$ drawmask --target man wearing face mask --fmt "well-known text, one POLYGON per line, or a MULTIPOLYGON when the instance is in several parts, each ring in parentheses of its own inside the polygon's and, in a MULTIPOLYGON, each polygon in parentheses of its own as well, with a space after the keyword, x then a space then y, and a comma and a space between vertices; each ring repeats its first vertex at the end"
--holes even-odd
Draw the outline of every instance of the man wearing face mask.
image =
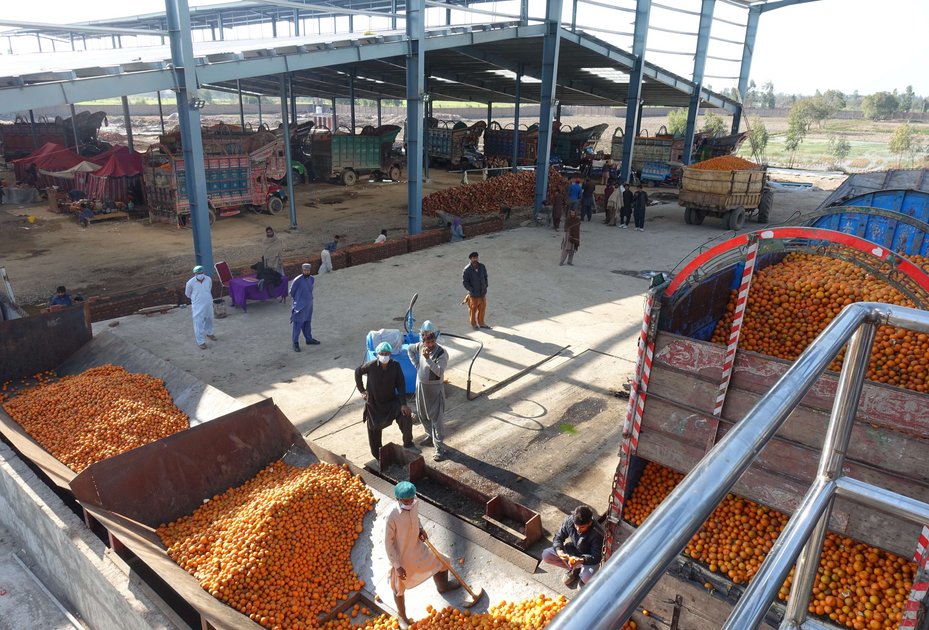
POLYGON ((192 271, 195 276, 188 280, 185 287, 185 295, 191 302, 191 308, 195 338, 197 344, 202 350, 207 347, 205 339, 217 340, 213 333, 213 307, 212 284, 211 278, 205 275, 205 269, 200 265, 196 265, 192 271))
POLYGON ((394 493, 398 504, 388 513, 385 534, 385 544, 387 556, 391 566, 389 577, 389 582, 394 595, 401 628, 405 628, 408 623, 405 607, 405 591, 418 585, 432 577, 439 593, 444 593, 460 588, 458 581, 450 581, 448 572, 436 555, 431 552, 423 542, 428 537, 420 524, 415 486, 406 480, 395 485, 394 493))
POLYGON ((320 345, 319 341, 312 337, 311 330, 311 321, 313 310, 313 297, 314 279, 311 274, 312 265, 305 262, 302 266, 302 273, 293 280, 290 290, 290 294, 293 300, 291 320, 292 326, 292 344, 295 352, 301 352, 299 341, 300 334, 303 333, 307 345, 320 345))
POLYGON ((404 447, 413 448, 412 423, 411 411, 407 404, 407 398, 405 380, 400 364, 391 358, 393 350, 391 344, 382 342, 375 348, 377 358, 360 366, 355 370, 356 387, 366 402, 363 417, 367 430, 370 449, 374 458, 379 460, 379 452, 382 445, 382 431, 396 420, 402 434, 404 447), (367 387, 363 383, 362 378, 367 375, 367 387))

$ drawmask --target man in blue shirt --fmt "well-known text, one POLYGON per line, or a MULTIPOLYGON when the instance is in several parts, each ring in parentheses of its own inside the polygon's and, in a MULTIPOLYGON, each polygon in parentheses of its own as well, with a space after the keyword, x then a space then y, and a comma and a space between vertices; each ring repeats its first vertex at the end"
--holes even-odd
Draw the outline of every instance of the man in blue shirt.
POLYGON ((339 244, 340 239, 339 235, 334 235, 333 240, 329 242, 324 245, 324 250, 325 250, 331 253, 336 251, 339 244))
POLYGON ((553 540, 553 546, 544 550, 542 556, 542 562, 564 568, 563 583, 570 588, 575 588, 580 584, 586 584, 598 570, 602 557, 603 535, 598 523, 594 520, 591 508, 585 505, 580 505, 565 519, 553 540))
POLYGON ((56 290, 56 294, 50 298, 49 306, 72 306, 73 303, 72 298, 67 292, 65 286, 59 286, 56 290))
POLYGON ((579 179, 575 179, 570 185, 568 189, 568 194, 569 210, 577 210, 580 202, 583 191, 583 188, 579 179))
POLYGON ((311 274, 312 264, 304 263, 301 268, 302 273, 293 280, 290 289, 290 295, 293 300, 291 320, 292 326, 292 344, 295 352, 302 352, 298 340, 302 332, 307 345, 320 345, 319 341, 313 338, 311 331, 311 322, 313 310, 313 297, 314 279, 311 274))

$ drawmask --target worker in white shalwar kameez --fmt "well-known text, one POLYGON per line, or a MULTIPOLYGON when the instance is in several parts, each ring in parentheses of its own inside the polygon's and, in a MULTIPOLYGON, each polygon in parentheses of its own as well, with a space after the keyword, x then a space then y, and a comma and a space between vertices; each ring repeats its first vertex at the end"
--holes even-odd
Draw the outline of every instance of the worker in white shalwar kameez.
POLYGON ((203 267, 198 265, 193 268, 194 277, 188 280, 185 287, 185 294, 191 302, 191 308, 195 338, 196 342, 201 349, 206 349, 206 337, 214 341, 218 339, 214 336, 213 319, 213 308, 212 281, 210 277, 206 275, 203 267))
POLYGON ((419 444, 425 446, 435 446, 434 461, 441 461, 446 458, 443 419, 445 407, 444 376, 448 361, 448 353, 437 342, 438 330, 431 321, 425 320, 420 330, 420 343, 408 346, 408 357, 417 371, 415 394, 415 402, 418 416, 427 435, 419 444))
POLYGON ((387 556, 391 566, 389 577, 389 582, 394 595, 401 628, 405 628, 408 621, 406 613, 404 594, 407 589, 412 588, 432 577, 439 592, 444 593, 459 588, 460 584, 456 581, 450 582, 448 572, 435 554, 431 552, 423 542, 428 537, 420 524, 415 486, 406 480, 395 485, 394 494, 398 501, 388 514, 385 535, 385 544, 387 556))

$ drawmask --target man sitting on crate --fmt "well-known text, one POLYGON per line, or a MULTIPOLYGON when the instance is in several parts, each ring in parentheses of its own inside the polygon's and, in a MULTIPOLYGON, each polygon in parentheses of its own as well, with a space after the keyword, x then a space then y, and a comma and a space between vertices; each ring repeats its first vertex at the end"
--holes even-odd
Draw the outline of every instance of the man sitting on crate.
POLYGON ((598 570, 602 558, 603 535, 598 523, 594 521, 592 508, 581 504, 565 519, 553 540, 553 546, 544 550, 542 556, 543 562, 567 569, 563 578, 563 583, 570 588, 575 588, 580 584, 586 584, 598 570))

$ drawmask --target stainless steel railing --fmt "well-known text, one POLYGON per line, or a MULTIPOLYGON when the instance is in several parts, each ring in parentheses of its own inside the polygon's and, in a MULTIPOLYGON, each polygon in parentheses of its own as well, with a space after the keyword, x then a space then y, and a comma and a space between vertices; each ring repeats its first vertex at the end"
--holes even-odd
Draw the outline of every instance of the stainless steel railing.
POLYGON ((858 303, 847 306, 803 353, 777 383, 693 469, 657 509, 618 550, 578 596, 554 620, 549 630, 613 630, 624 623, 720 502, 843 347, 848 345, 826 434, 816 478, 727 621, 724 630, 748 630, 756 627, 762 620, 795 562, 796 569, 781 630, 802 628, 828 522, 835 495, 923 524, 929 523, 929 504, 843 476, 842 469, 877 327, 884 324, 929 334, 929 312, 877 303, 858 303))

